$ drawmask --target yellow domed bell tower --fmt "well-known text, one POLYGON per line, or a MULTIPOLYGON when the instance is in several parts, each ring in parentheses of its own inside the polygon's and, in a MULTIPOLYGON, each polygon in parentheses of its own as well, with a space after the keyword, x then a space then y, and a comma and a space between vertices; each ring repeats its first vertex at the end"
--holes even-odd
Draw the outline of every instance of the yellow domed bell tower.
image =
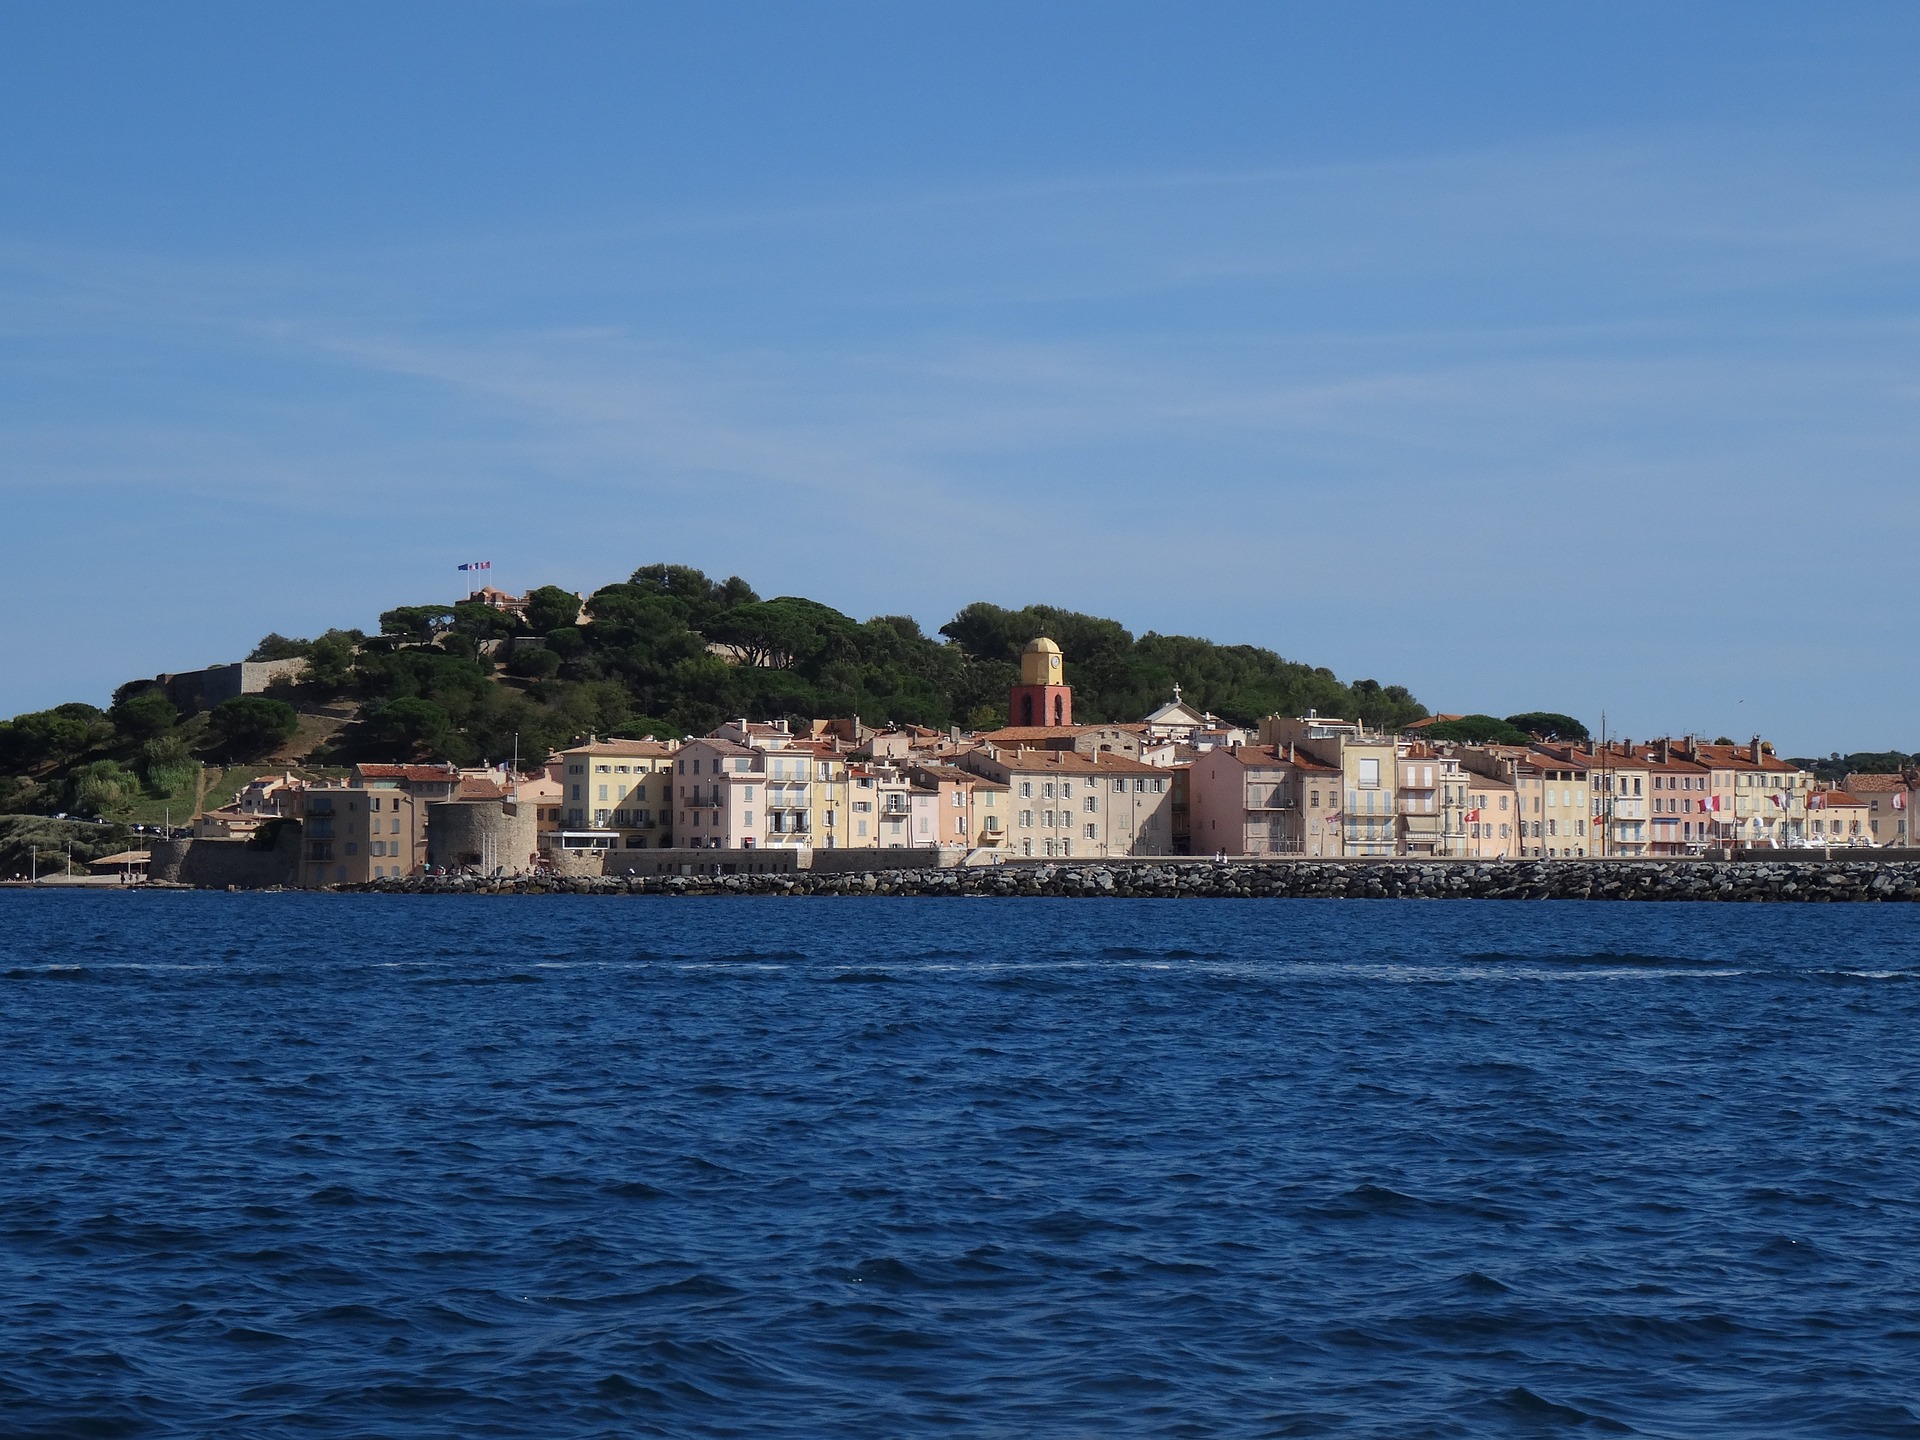
POLYGON ((1058 644, 1042 636, 1029 642, 1021 653, 1020 682, 1010 692, 1009 722, 1016 726, 1065 727, 1071 725, 1071 689, 1064 681, 1063 658, 1058 644))

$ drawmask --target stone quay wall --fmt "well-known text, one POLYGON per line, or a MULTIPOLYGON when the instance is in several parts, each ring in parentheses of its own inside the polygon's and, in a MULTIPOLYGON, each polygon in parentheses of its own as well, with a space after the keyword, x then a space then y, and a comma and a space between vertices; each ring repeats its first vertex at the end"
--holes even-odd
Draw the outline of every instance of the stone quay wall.
POLYGON ((1404 860, 1249 862, 1083 862, 834 874, 817 873, 528 877, 492 880, 459 876, 401 878, 341 888, 368 892, 420 894, 449 893, 659 895, 834 895, 1201 898, 1495 899, 1786 902, 1809 903, 1904 901, 1920 900, 1920 862, 1851 860, 1687 861, 1412 861, 1404 860))

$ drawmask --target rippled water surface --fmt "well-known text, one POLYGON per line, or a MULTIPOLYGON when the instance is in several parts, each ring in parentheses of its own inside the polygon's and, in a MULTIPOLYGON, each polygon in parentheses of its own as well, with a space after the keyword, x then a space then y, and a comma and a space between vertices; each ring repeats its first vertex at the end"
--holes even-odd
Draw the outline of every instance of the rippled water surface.
POLYGON ((1916 1125, 1920 910, 1906 907, 1488 903, 338 897, 13 893, 0 896, 0 1432, 10 1436, 1538 1435, 1920 1436, 1920 1125, 1916 1125))

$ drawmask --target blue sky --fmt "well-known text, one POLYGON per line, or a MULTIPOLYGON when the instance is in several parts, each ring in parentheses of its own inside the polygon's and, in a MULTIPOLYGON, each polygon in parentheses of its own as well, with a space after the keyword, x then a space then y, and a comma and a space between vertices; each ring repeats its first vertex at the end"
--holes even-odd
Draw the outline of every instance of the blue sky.
POLYGON ((460 559, 492 558, 499 583, 588 589, 662 558, 934 628, 970 599, 1061 604, 1407 684, 1436 710, 1559 708, 1625 732, 1768 733, 1791 752, 1920 746, 1906 629, 1920 504, 1920 10, 1908 5, 619 5, 0 5, 0 470, 11 621, 0 636, 0 714, 105 694, 121 679, 239 657, 261 633, 373 625, 380 609, 454 595, 460 559))

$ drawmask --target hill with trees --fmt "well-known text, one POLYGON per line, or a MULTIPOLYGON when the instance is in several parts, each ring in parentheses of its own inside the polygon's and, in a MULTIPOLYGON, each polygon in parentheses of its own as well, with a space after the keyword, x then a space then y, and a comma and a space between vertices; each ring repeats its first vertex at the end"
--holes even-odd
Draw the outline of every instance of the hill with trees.
POLYGON ((336 629, 312 639, 267 635, 248 659, 306 658, 301 679, 187 717, 149 680, 122 685, 106 711, 78 702, 0 722, 0 810, 127 816, 158 794, 189 799, 202 762, 235 765, 298 754, 320 765, 375 758, 503 760, 516 751, 528 765, 582 735, 667 738, 707 732, 728 718, 803 720, 856 714, 868 723, 982 729, 1002 725, 1021 647, 1043 633, 1059 643, 1068 664, 1077 721, 1136 721, 1181 688, 1187 702, 1240 724, 1311 708, 1392 729, 1428 713, 1403 686, 1341 681, 1330 670, 1285 659, 1270 649, 1147 632, 1137 637, 1116 621, 1042 605, 1013 610, 982 602, 969 605, 931 636, 911 617, 891 615, 860 621, 805 597, 763 598, 738 576, 717 581, 689 567, 656 563, 586 599, 551 586, 533 591, 523 617, 470 601, 397 607, 380 615, 377 633, 336 629))

